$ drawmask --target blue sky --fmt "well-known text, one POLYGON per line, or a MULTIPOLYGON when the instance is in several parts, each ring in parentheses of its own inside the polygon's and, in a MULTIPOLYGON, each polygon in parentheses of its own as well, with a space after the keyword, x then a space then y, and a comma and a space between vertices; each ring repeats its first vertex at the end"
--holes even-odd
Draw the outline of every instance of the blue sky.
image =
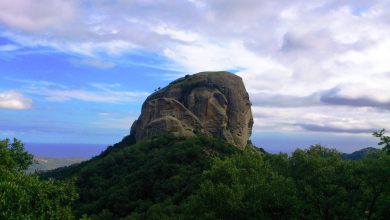
POLYGON ((370 134, 373 130, 390 127, 390 61, 390 32, 389 1, 362 0, 346 1, 335 0, 319 1, 288 0, 274 1, 249 1, 219 0, 155 1, 145 0, 123 1, 87 0, 83 1, 63 0, 15 0, 0 2, 0 138, 17 137, 25 142, 60 143, 113 144, 127 134, 132 123, 139 115, 142 102, 154 89, 167 85, 171 80, 189 73, 212 70, 230 70, 242 77, 251 98, 255 123, 252 138, 257 145, 275 151, 321 143, 347 152, 376 144, 370 134))

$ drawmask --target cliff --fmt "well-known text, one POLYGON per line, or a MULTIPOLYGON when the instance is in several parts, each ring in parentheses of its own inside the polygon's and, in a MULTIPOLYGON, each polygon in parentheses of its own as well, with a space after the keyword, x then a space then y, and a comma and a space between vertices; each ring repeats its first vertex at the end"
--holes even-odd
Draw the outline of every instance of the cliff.
POLYGON ((204 134, 223 139, 232 144, 240 148, 244 148, 246 146, 252 131, 253 120, 249 96, 240 77, 228 72, 201 72, 175 80, 166 87, 157 91, 148 97, 143 104, 141 114, 138 119, 132 125, 132 132, 136 140, 148 138, 164 133, 170 133, 180 136, 193 136, 196 134, 204 134))

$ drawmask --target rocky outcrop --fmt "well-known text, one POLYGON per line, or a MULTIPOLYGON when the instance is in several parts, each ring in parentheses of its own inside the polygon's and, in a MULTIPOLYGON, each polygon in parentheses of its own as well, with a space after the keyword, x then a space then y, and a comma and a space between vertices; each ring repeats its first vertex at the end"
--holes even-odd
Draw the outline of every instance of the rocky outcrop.
POLYGON ((142 107, 142 112, 138 119, 133 123, 132 132, 136 140, 152 137, 159 134, 168 132, 181 136, 192 136, 199 133, 205 134, 224 139, 240 148, 244 148, 246 146, 252 130, 253 121, 249 96, 240 77, 228 72, 203 72, 192 75, 188 75, 173 82, 166 87, 155 92, 146 99, 142 107))

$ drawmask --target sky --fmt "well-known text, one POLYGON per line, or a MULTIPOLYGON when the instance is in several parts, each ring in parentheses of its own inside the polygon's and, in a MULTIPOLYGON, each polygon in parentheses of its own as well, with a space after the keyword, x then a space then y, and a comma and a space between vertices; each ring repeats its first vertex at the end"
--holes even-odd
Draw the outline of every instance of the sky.
POLYGON ((286 151, 319 143, 347 152, 369 146, 375 146, 376 140, 371 136, 372 131, 390 127, 390 1, 386 0, 280 0, 276 1, 250 0, 169 0, 6 0, 0 0, 0 138, 15 137, 25 142, 48 143, 113 144, 129 133, 130 125, 138 117, 143 100, 157 88, 165 86, 172 80, 185 75, 203 71, 230 71, 242 77, 251 99, 254 123, 252 139, 255 144, 271 151, 286 151))

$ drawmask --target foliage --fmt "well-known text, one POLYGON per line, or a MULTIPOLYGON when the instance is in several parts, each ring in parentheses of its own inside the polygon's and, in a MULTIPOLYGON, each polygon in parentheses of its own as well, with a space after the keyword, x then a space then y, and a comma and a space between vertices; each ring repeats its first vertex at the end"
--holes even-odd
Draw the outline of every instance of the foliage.
POLYGON ((80 198, 74 205, 75 214, 79 216, 86 214, 94 219, 116 219, 126 217, 130 219, 152 219, 158 216, 176 218, 180 211, 180 205, 198 186, 202 180, 202 172, 210 167, 212 162, 211 158, 228 156, 240 150, 221 140, 203 136, 185 139, 167 135, 163 135, 153 139, 141 142, 130 146, 125 143, 121 143, 109 148, 99 156, 91 160, 71 168, 72 172, 67 169, 59 169, 44 175, 63 178, 70 175, 78 178, 77 183, 79 190, 80 198))
POLYGON ((110 147, 99 156, 75 166, 60 169, 45 174, 46 177, 55 177, 64 179, 76 177, 80 196, 73 208, 77 217, 96 219, 389 219, 390 195, 389 190, 390 156, 383 151, 370 151, 362 160, 343 160, 340 152, 316 144, 305 150, 298 149, 289 156, 285 154, 271 155, 249 147, 244 150, 239 150, 221 140, 203 136, 186 139, 163 135, 150 140, 135 143, 131 137, 127 137, 120 143, 110 147))
POLYGON ((390 136, 383 135, 385 134, 385 129, 382 129, 382 130, 374 132, 373 135, 374 136, 380 139, 380 143, 379 141, 378 145, 383 145, 385 146, 381 149, 384 151, 388 154, 390 154, 390 136))
POLYGON ((297 188, 298 196, 300 199, 300 218, 317 219, 357 219, 363 214, 353 207, 356 203, 353 199, 359 190, 359 186, 355 184, 352 173, 353 167, 349 162, 341 159, 341 154, 335 150, 326 148, 319 145, 315 145, 306 150, 296 150, 292 155, 289 162, 289 166, 290 170, 289 174, 294 180, 297 188))
POLYGON ((200 185, 200 189, 189 198, 183 207, 186 212, 186 217, 194 219, 291 219, 295 215, 297 199, 295 195, 295 187, 292 179, 279 174, 272 169, 269 162, 265 160, 264 156, 247 150, 224 160, 219 159, 215 159, 212 168, 204 173, 205 179, 200 185))
POLYGON ((204 172, 204 180, 197 191, 188 199, 183 207, 188 219, 388 219, 390 195, 388 189, 389 184, 390 165, 389 156, 381 152, 377 152, 361 161, 346 161, 341 159, 341 154, 335 150, 315 145, 306 150, 296 150, 290 158, 283 154, 275 155, 256 154, 246 151, 221 160, 216 158, 210 170, 204 172))
POLYGON ((357 181, 360 185, 360 189, 361 189, 359 193, 361 200, 362 207, 361 208, 368 220, 369 219, 390 219, 390 155, 384 151, 378 151, 367 155, 365 158, 357 163, 353 174, 357 177, 355 181, 357 181))
POLYGON ((22 171, 27 169, 33 162, 33 156, 27 152, 24 151, 24 145, 18 140, 16 139, 15 138, 11 144, 9 139, 4 139, 6 140, 0 140, 0 166, 5 169, 15 171, 22 171))
POLYGON ((33 163, 33 156, 24 150, 24 146, 19 140, 15 139, 12 144, 8 139, 0 141, 0 219, 73 219, 73 215, 71 211, 71 202, 76 199, 76 192, 74 186, 68 182, 60 182, 52 180, 41 181, 37 174, 27 174, 23 171, 33 163))

